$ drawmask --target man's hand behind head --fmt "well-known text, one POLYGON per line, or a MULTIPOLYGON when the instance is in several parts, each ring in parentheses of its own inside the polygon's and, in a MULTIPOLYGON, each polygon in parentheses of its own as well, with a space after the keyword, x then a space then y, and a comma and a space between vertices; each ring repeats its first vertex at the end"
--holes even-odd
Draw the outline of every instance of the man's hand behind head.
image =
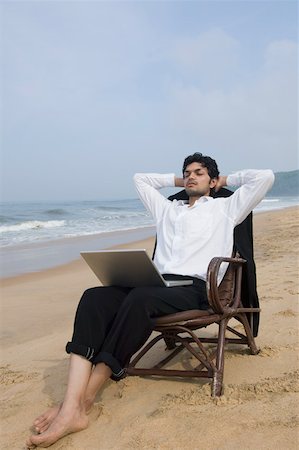
POLYGON ((217 180, 217 182, 215 186, 215 191, 217 192, 223 187, 227 185, 227 176, 219 176, 217 180))

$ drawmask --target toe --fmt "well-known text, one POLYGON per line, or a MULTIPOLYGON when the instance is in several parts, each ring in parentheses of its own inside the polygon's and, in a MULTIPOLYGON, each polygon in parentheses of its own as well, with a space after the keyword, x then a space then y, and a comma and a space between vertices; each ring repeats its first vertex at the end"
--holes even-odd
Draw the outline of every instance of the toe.
POLYGON ((39 423, 34 426, 34 430, 38 433, 39 433, 43 432, 41 430, 47 425, 48 425, 46 420, 43 421, 39 423))
POLYGON ((38 426, 39 424, 45 420, 47 420, 42 416, 38 417, 38 418, 34 420, 33 424, 34 426, 38 426))
POLYGON ((31 449, 37 448, 36 447, 36 445, 32 443, 31 439, 28 439, 26 442, 25 446, 26 450, 31 449))
POLYGON ((45 432, 49 427, 49 425, 47 424, 42 427, 39 427, 39 429, 38 433, 40 434, 45 432))

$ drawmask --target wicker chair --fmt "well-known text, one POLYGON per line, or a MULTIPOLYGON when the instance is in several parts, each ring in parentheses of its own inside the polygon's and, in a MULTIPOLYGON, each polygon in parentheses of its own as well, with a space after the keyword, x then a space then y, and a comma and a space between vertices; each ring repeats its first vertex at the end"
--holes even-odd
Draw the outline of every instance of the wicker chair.
POLYGON ((199 310, 190 310, 157 318, 154 330, 159 333, 147 343, 129 364, 126 371, 130 375, 145 375, 212 378, 212 396, 220 396, 222 392, 222 385, 224 369, 224 344, 235 344, 248 345, 252 354, 257 354, 259 350, 256 346, 252 332, 247 317, 248 313, 259 312, 260 308, 243 308, 241 300, 241 286, 242 266, 246 261, 240 258, 216 258, 210 262, 208 270, 207 290, 210 309, 205 311, 199 310), (152 368, 135 367, 142 357, 161 339, 164 339, 171 353, 152 368), (177 370, 162 368, 184 348, 188 350, 199 362, 198 366, 191 370, 177 370), (212 324, 218 324, 218 337, 200 337, 195 331, 212 324), (219 287, 217 287, 217 274, 222 263, 229 263, 226 273, 219 287), (244 333, 241 333, 228 325, 230 319, 237 319, 244 326, 244 333), (235 337, 225 337, 226 331, 230 331, 235 337))
MULTIPOLYGON (((207 291, 210 308, 206 310, 191 310, 163 316, 156 319, 154 331, 158 333, 145 345, 129 363, 127 369, 127 375, 144 375, 211 378, 212 382, 211 392, 212 396, 221 396, 222 390, 224 367, 224 353, 226 344, 234 344, 247 345, 252 355, 259 352, 253 337, 257 335, 260 308, 258 304, 258 299, 255 288, 255 269, 252 276, 253 282, 250 296, 248 296, 248 289, 245 282, 248 278, 246 268, 247 262, 235 250, 235 257, 230 258, 216 257, 211 260, 207 273, 207 291), (151 368, 136 367, 139 362, 156 343, 164 339, 169 354, 151 368), (163 367, 168 363, 184 348, 192 354, 197 362, 197 367, 177 370, 163 367), (213 324, 217 324, 218 328, 217 336, 199 335, 198 331, 213 324), (221 263, 228 266, 222 282, 217 287, 217 277, 221 263), (244 332, 238 331, 228 324, 234 318, 243 325, 244 332), (245 267, 246 277, 242 277, 242 271, 245 267), (226 332, 230 332, 234 336, 227 337, 226 332)), ((245 227, 250 233, 246 238, 252 248, 252 228, 245 224, 241 224, 243 232, 245 227)), ((251 265, 255 268, 252 256, 251 265)), ((249 216, 246 220, 252 222, 249 216)))

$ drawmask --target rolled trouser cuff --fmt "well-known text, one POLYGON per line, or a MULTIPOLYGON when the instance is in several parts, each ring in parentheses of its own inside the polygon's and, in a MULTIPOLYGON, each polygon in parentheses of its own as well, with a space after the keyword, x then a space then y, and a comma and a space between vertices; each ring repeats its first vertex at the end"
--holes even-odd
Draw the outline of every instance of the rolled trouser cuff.
POLYGON ((72 353, 77 354, 84 357, 88 360, 93 363, 94 355, 95 357, 95 352, 94 348, 86 346, 81 344, 70 342, 68 342, 66 346, 66 351, 68 354, 72 353))
POLYGON ((118 381, 125 376, 125 370, 121 366, 117 360, 110 353, 106 352, 100 352, 95 356, 95 349, 91 347, 76 343, 72 342, 68 342, 66 346, 66 351, 68 354, 72 353, 77 354, 84 357, 94 365, 98 364, 98 363, 102 362, 109 366, 112 371, 111 379, 118 381))
POLYGON ((111 379, 115 381, 119 381, 120 379, 124 378, 125 374, 125 369, 121 367, 121 366, 117 359, 111 354, 107 352, 99 352, 94 359, 94 364, 98 364, 98 363, 102 362, 109 366, 112 371, 111 379))

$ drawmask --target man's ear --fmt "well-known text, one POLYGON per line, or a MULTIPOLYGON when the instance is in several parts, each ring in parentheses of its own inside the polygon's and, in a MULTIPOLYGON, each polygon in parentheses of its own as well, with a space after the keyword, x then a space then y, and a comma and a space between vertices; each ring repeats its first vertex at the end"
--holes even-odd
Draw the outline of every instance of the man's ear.
POLYGON ((210 180, 210 184, 209 184, 211 189, 215 187, 217 183, 218 179, 217 178, 213 178, 210 180))

